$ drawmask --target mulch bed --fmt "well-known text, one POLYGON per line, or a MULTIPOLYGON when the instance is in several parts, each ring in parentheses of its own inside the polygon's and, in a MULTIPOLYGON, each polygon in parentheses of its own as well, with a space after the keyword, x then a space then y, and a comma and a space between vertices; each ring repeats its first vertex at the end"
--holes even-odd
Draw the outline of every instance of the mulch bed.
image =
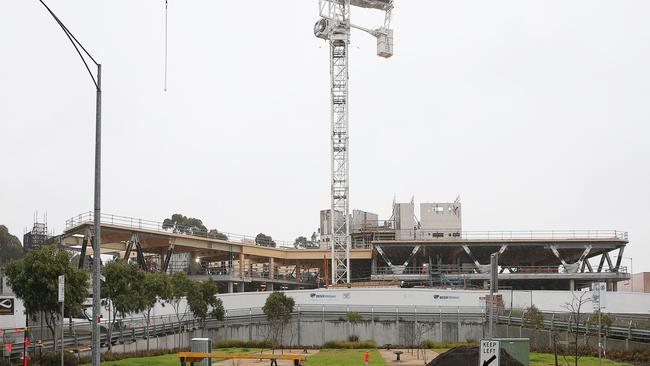
MULTIPOLYGON (((435 358, 426 366, 445 366, 474 365, 478 365, 479 361, 479 347, 469 347, 464 346, 453 348, 435 358)), ((499 366, 523 366, 523 364, 509 355, 505 350, 501 349, 500 352, 500 362, 499 366)))

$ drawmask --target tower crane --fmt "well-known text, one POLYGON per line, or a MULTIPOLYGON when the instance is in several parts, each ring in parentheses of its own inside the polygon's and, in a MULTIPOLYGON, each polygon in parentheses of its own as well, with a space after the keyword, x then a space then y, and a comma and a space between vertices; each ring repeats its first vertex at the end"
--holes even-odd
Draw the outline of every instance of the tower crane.
POLYGON ((377 56, 388 58, 393 55, 393 32, 390 26, 394 0, 319 0, 319 18, 314 27, 314 35, 330 42, 331 109, 331 203, 329 224, 331 257, 331 274, 332 284, 344 282, 350 283, 350 248, 351 244, 350 233, 349 200, 349 176, 348 91, 348 48, 350 41, 351 28, 359 29, 377 38, 377 56), (384 11, 384 24, 378 28, 371 29, 352 24, 350 20, 350 11, 352 6, 363 8, 384 11))

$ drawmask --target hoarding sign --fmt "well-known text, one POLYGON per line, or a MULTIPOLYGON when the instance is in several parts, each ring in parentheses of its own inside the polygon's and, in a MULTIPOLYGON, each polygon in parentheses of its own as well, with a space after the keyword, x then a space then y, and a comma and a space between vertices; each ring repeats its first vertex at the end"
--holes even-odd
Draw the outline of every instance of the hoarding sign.
POLYGON ((0 298, 0 315, 14 315, 14 304, 15 302, 13 298, 0 298))

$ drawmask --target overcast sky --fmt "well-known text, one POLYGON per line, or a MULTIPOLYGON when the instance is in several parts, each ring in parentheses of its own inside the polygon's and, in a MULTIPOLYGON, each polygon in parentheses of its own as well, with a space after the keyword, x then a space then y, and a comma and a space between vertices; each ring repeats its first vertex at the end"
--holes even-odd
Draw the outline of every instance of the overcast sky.
MULTIPOLYGON (((375 40, 365 33, 354 31, 350 53, 351 206, 390 217, 391 200, 424 202, 449 201, 461 194, 464 230, 610 229, 629 231, 630 243, 624 255, 634 257, 634 271, 649 270, 650 208, 650 1, 449 1, 397 0, 394 14, 395 56, 387 60, 376 57, 375 40)), ((312 36, 317 14, 317 0, 251 1, 169 0, 169 91, 163 92, 164 1, 49 0, 48 4, 103 65, 103 212, 159 220, 177 212, 201 218, 209 228, 244 234, 266 233, 282 241, 309 234, 318 227, 319 210, 329 207, 329 64, 327 43, 312 36)), ((94 86, 64 34, 36 0, 2 0, 0 6, 0 223, 22 238, 24 228, 31 227, 34 211, 48 214, 49 227, 60 234, 68 217, 93 209, 94 86)), ((379 25, 377 16, 356 11, 352 20, 369 27, 379 25)))

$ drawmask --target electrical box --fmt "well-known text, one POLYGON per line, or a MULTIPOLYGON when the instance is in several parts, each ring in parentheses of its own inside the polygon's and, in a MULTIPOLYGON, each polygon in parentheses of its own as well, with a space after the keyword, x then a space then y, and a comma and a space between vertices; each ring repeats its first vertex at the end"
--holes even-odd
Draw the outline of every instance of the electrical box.
MULTIPOLYGON (((210 353, 212 349, 212 340, 209 338, 192 338, 191 341, 191 352, 210 353)), ((198 362, 191 363, 195 366, 211 366, 211 360, 212 359, 208 358, 198 362)))
POLYGON ((506 351, 510 356, 518 361, 522 364, 528 366, 530 361, 529 351, 530 347, 529 348, 530 338, 496 338, 493 340, 500 341, 500 348, 506 351))

